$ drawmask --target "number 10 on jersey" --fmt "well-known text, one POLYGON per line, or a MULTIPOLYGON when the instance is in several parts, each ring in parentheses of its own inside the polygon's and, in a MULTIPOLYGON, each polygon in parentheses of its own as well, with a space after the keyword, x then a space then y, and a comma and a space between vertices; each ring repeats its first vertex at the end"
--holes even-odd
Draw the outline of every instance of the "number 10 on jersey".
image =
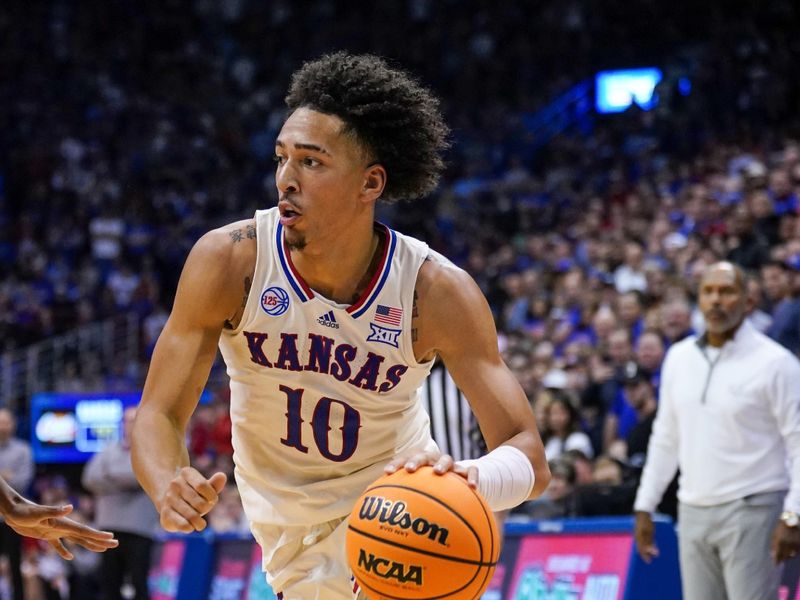
MULTIPOLYGON (((344 401, 322 396, 316 403, 310 423, 314 442, 319 453, 326 459, 337 462, 342 462, 350 458, 354 453, 358 444, 358 436, 361 425, 360 413, 344 401), (329 433, 333 428, 330 423, 332 407, 339 404, 343 412, 342 426, 336 428, 342 432, 341 450, 336 454, 331 451, 329 433)), ((294 448, 303 453, 309 453, 309 448, 302 442, 305 436, 307 440, 307 427, 303 426, 305 422, 302 418, 302 409, 304 389, 294 389, 281 384, 280 389, 287 397, 287 410, 285 414, 287 420, 285 437, 280 440, 282 444, 294 448)))

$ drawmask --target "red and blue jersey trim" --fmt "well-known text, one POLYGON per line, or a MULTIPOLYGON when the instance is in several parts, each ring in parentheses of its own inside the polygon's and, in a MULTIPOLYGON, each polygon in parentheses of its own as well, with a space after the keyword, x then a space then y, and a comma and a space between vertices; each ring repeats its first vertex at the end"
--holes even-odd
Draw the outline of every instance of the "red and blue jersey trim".
POLYGON ((345 310, 354 318, 358 318, 365 314, 379 295, 384 286, 389 274, 397 242, 397 238, 395 232, 384 225, 380 224, 378 225, 384 229, 387 241, 385 245, 379 268, 376 271, 367 287, 357 302, 345 310))
MULTIPOLYGON (((353 318, 359 318, 371 307, 383 288, 388 277, 397 243, 397 237, 394 231, 382 224, 376 224, 376 228, 382 228, 386 237, 387 242, 384 247, 379 266, 366 288, 359 298, 357 302, 345 309, 353 318)), ((283 227, 279 222, 276 229, 276 245, 279 261, 290 285, 303 304, 314 297, 314 293, 296 270, 291 260, 291 256, 283 235, 283 227)))
POLYGON ((283 226, 279 223, 276 230, 276 244, 279 260, 283 270, 292 288, 303 303, 314 297, 314 293, 307 285, 292 264, 288 247, 283 236, 283 226))

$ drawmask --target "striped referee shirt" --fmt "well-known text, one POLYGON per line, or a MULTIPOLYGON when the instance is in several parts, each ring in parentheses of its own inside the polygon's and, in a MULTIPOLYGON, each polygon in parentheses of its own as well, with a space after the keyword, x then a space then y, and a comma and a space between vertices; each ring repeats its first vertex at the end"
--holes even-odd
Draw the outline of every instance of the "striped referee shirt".
POLYGON ((474 416, 465 396, 458 388, 450 375, 441 362, 436 364, 422 386, 421 393, 423 404, 430 417, 431 435, 443 453, 449 454, 456 460, 476 459, 485 453, 486 447, 474 416))

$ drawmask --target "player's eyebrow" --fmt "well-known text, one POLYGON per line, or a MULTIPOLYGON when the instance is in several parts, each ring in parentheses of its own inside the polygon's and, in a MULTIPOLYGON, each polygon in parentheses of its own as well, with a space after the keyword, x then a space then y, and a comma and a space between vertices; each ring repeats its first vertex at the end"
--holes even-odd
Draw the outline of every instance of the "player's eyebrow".
MULTIPOLYGON (((295 143, 294 146, 295 149, 303 149, 321 153, 330 156, 330 153, 324 148, 320 146, 314 144, 306 143, 295 143)), ((285 145, 281 140, 276 140, 275 145, 284 149, 285 145)))

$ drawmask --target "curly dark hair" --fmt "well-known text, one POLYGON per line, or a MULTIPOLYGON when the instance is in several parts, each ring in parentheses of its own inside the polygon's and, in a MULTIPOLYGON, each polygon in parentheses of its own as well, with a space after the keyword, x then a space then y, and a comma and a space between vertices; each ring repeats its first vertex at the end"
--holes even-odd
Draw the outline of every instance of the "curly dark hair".
POLYGON ((404 71, 390 67, 385 60, 373 55, 353 55, 343 52, 337 52, 306 63, 294 73, 285 101, 291 111, 304 107, 341 118, 345 125, 345 132, 354 136, 372 158, 384 166, 388 175, 382 198, 389 201, 418 198, 432 191, 437 184, 444 165, 442 153, 449 145, 448 138, 449 130, 440 113, 438 99, 404 71))

